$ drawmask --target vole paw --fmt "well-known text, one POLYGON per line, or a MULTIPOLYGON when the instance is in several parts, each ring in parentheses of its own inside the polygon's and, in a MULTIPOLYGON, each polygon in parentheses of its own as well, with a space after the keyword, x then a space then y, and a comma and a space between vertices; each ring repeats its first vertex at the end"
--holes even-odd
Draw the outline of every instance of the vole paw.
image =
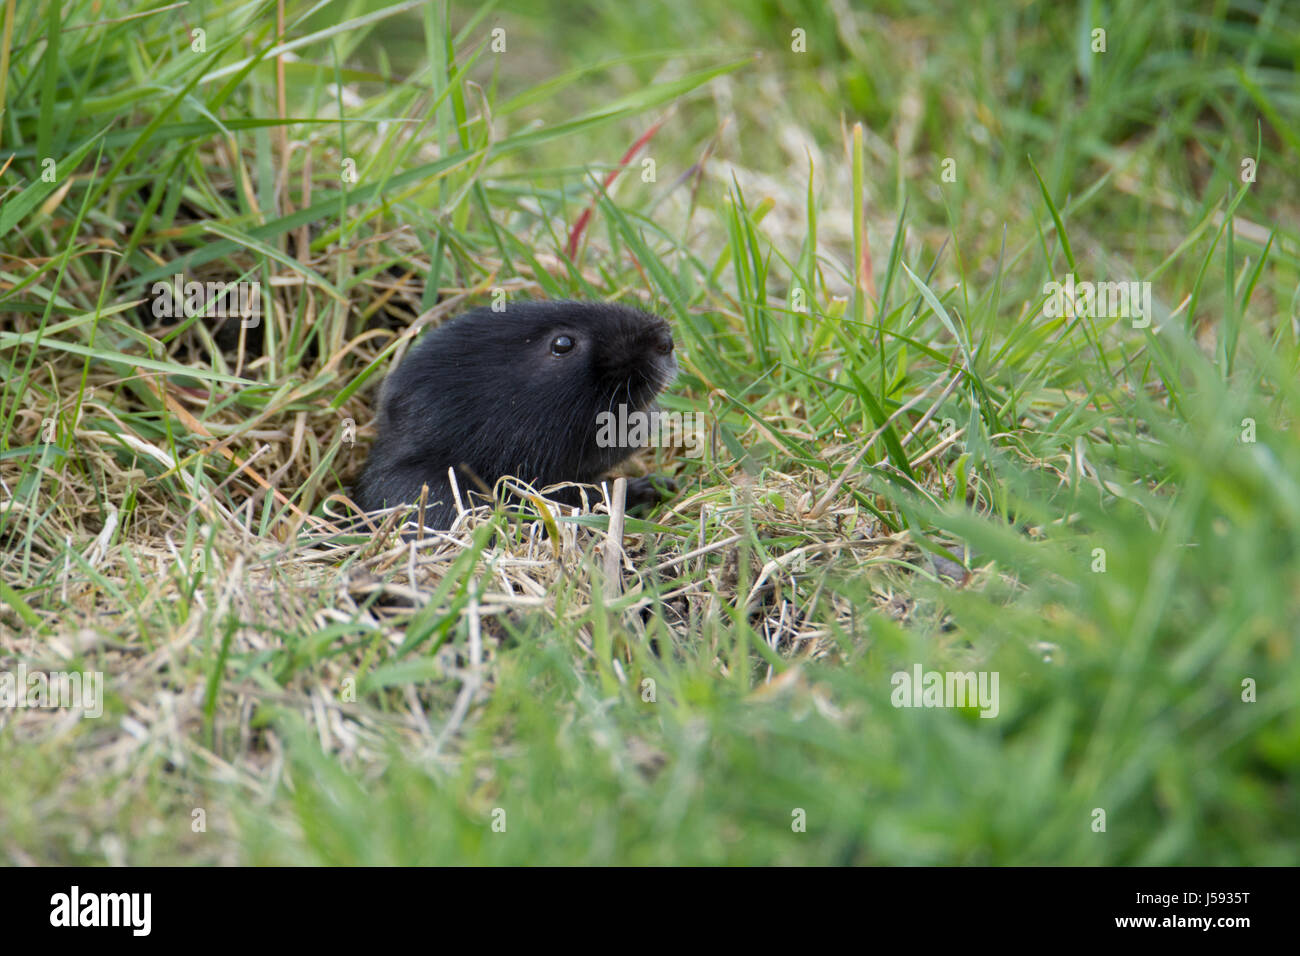
POLYGON ((675 481, 667 476, 657 475, 644 476, 646 477, 628 479, 626 494, 626 508, 630 510, 638 508, 648 508, 672 496, 678 490, 675 481))

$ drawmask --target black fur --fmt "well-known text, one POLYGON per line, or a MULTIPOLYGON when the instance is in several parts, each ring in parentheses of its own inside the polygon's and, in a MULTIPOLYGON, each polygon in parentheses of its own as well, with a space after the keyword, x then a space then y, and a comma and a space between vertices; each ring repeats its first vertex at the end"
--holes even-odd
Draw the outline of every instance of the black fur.
MULTIPOLYGON (((475 476, 490 488, 504 474, 524 479, 539 489, 556 482, 594 483, 634 449, 597 445, 598 412, 617 412, 619 403, 646 412, 676 371, 671 330, 663 319, 634 308, 611 304, 559 301, 510 303, 500 314, 488 308, 473 309, 427 334, 384 382, 379 399, 378 436, 351 497, 365 511, 418 501, 423 484, 429 484, 425 522, 430 528, 448 528, 457 513, 447 473, 454 465, 462 498, 479 488, 475 476), (561 335, 573 342, 567 354, 555 354, 552 346, 561 335)), ((648 481, 640 480, 629 489, 629 503, 656 497, 648 481)))

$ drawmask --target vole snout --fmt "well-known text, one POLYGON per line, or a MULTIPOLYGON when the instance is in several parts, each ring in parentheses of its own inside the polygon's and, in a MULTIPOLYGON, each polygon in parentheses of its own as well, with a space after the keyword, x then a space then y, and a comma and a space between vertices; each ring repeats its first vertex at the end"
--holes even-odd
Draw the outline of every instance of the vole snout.
POLYGON ((674 342, 670 331, 665 328, 657 333, 654 339, 653 348, 658 354, 666 356, 672 353, 674 349, 674 342))

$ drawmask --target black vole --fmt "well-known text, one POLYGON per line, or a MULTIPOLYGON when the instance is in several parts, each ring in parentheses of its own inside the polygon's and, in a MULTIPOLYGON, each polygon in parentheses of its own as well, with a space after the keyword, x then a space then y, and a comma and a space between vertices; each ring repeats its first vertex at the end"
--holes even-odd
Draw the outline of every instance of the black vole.
MULTIPOLYGON (((621 405, 646 413, 676 372, 671 329, 663 319, 635 308, 613 304, 556 301, 510 303, 502 313, 479 307, 428 333, 386 379, 380 391, 377 422, 378 436, 351 497, 365 511, 419 501, 422 485, 429 485, 424 523, 431 528, 449 528, 457 512, 447 470, 454 466, 462 500, 482 482, 491 488, 504 474, 523 479, 539 489, 558 482, 594 483, 635 449, 625 446, 600 447, 598 416, 621 405)), ((658 492, 648 479, 629 482, 628 505, 656 500, 658 492)))

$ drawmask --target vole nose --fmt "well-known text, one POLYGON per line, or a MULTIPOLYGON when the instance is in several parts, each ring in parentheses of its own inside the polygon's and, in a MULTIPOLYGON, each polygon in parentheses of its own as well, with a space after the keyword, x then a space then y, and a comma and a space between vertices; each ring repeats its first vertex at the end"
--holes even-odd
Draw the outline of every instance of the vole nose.
POLYGON ((666 356, 672 353, 674 348, 674 342, 671 333, 667 331, 662 331, 658 333, 653 341, 653 347, 656 352, 662 355, 666 356))

